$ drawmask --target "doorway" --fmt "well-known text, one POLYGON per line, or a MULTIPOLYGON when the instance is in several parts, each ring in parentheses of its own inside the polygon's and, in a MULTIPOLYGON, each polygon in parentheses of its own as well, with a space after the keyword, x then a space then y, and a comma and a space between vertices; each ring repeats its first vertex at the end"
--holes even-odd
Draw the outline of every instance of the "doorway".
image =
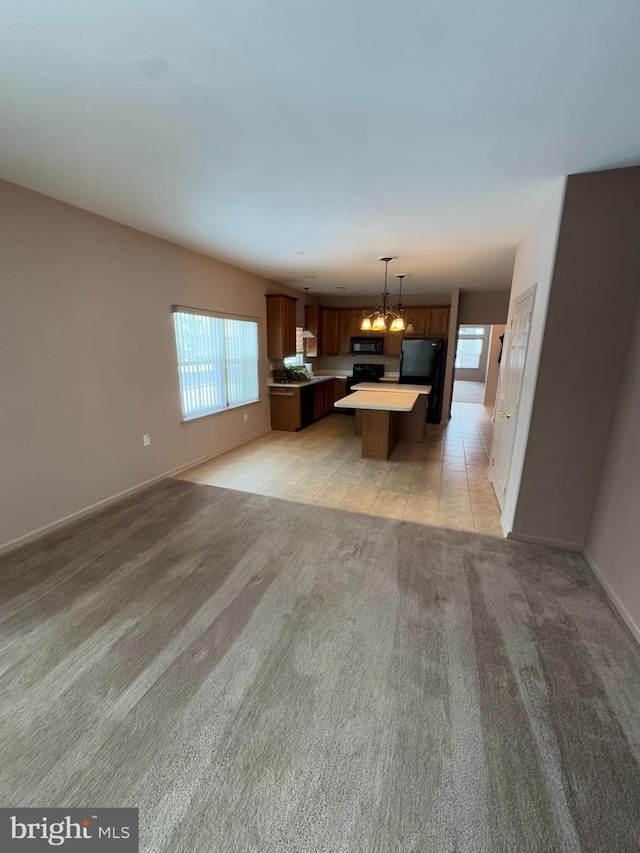
POLYGON ((501 324, 492 325, 461 325, 458 330, 453 393, 453 402, 479 403, 488 406, 494 406, 496 398, 499 370, 505 326, 501 324))
POLYGON ((454 369, 453 402, 476 403, 483 403, 488 357, 488 344, 491 326, 482 325, 465 325, 459 325, 458 331, 454 369))

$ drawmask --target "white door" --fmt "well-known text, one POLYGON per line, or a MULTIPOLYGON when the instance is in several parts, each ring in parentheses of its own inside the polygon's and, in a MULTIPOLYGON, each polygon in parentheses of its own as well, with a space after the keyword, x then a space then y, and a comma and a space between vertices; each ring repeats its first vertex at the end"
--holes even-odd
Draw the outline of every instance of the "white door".
POLYGON ((505 331, 505 336, 495 411, 494 428, 489 470, 489 474, 500 506, 503 510, 505 499, 519 408, 522 384, 533 308, 534 291, 514 301, 511 319, 505 331))

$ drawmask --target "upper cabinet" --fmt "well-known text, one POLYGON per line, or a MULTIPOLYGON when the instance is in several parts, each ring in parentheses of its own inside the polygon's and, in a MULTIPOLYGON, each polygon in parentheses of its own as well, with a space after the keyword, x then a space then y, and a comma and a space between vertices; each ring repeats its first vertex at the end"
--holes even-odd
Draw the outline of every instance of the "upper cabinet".
POLYGON ((329 356, 335 356, 339 355, 339 316, 342 312, 337 309, 322 307, 320 310, 320 318, 321 332, 320 336, 322 355, 329 356))
POLYGON ((350 345, 351 337, 357 334, 355 323, 354 314, 350 309, 343 309, 339 311, 339 356, 350 355, 350 345))
MULTIPOLYGON (((353 312, 349 309, 337 309, 315 305, 308 305, 305 310, 305 326, 315 336, 306 340, 306 352, 308 356, 335 356, 350 355, 350 338, 355 334, 353 312)), ((360 310, 356 314, 360 317, 360 310)))
POLYGON ((405 307, 405 322, 413 324, 413 330, 407 333, 371 331, 362 331, 360 327, 364 313, 369 313, 373 309, 360 308, 344 309, 313 305, 308 305, 305 310, 305 326, 315 337, 306 340, 306 354, 311 357, 320 356, 348 356, 350 352, 350 342, 352 336, 363 337, 384 337, 384 355, 390 357, 399 357, 401 353, 401 344, 404 337, 444 337, 448 336, 449 306, 419 307, 405 307))
POLYGON ((281 294, 267 294, 267 343, 268 357, 274 360, 296 355, 296 307, 297 299, 281 294))
POLYGON ((388 330, 384 336, 384 355, 388 357, 399 357, 401 354, 402 341, 404 337, 404 333, 396 331, 392 332, 388 330))
POLYGON ((426 317, 427 313, 427 308, 416 307, 414 308, 406 308, 405 311, 406 324, 413 327, 409 331, 405 331, 405 335, 410 336, 424 337, 427 333, 426 317))
POLYGON ((431 337, 444 337, 448 336, 450 310, 449 306, 442 306, 440 307, 431 307, 426 309, 426 326, 427 330, 426 334, 431 337))
POLYGON ((320 314, 321 308, 317 305, 307 305, 305 308, 305 328, 315 337, 305 339, 305 349, 307 357, 315 357, 321 354, 320 329, 321 325, 320 320, 320 314))
POLYGON ((438 306, 436 307, 420 307, 406 308, 405 313, 407 325, 412 324, 414 330, 404 333, 410 337, 448 337, 448 331, 450 308, 449 306, 438 306))

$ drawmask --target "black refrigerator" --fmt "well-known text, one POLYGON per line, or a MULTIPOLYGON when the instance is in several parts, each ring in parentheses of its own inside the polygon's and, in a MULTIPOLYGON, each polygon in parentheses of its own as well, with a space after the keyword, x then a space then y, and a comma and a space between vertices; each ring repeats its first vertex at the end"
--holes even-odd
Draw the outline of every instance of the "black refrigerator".
POLYGON ((437 338, 403 339, 401 354, 399 383, 433 386, 429 396, 427 422, 432 423, 440 423, 442 413, 444 377, 445 373, 447 342, 443 339, 437 338))

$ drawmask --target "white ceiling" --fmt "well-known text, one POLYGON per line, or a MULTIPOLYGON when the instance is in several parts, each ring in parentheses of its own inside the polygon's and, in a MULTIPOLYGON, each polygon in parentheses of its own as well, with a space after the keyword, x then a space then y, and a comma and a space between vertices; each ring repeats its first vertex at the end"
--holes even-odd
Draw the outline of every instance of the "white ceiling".
POLYGON ((378 292, 382 281, 381 254, 400 256, 389 272, 408 272, 407 293, 509 286, 515 246, 564 174, 640 163, 640 3, 636 0, 395 0, 12 0, 3 6, 0 34, 0 176, 299 288, 308 283, 317 294, 345 286, 349 294, 378 292))

